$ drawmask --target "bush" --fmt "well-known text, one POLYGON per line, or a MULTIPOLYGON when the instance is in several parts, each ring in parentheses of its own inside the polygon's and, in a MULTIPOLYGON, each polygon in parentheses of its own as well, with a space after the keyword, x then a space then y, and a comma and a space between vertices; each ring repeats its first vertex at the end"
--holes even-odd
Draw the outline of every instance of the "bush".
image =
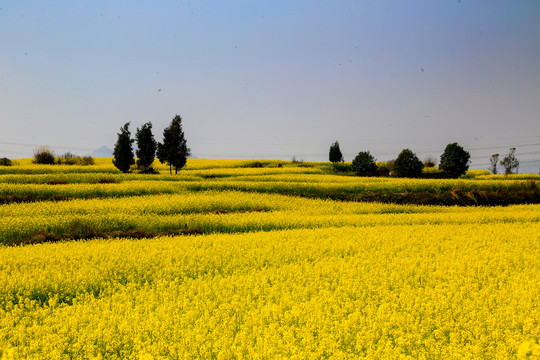
POLYGON ((470 153, 464 150, 461 146, 456 143, 452 143, 447 145, 442 155, 441 156, 439 169, 455 178, 465 174, 469 167, 470 159, 470 153))
POLYGON ((385 177, 393 175, 394 171, 394 160, 389 161, 376 163, 377 164, 379 176, 381 176, 385 177))
POLYGON ((57 164, 62 165, 60 164, 71 165, 75 165, 77 162, 77 158, 79 157, 69 152, 66 152, 57 159, 57 164))
POLYGON ((33 162, 37 164, 55 164, 55 158, 54 151, 50 148, 46 146, 42 146, 35 149, 34 150, 34 158, 33 162))
POLYGON ((56 163, 59 165, 81 165, 85 166, 90 165, 94 165, 95 162, 93 158, 89 156, 84 157, 80 157, 69 152, 66 152, 60 157, 56 159, 56 163))
POLYGON ((3 157, 5 158, 0 158, 0 166, 12 166, 13 164, 13 163, 10 159, 3 157))
POLYGON ((337 163, 332 166, 332 167, 335 172, 343 173, 347 172, 352 171, 352 166, 346 163, 337 163))
POLYGON ((423 164, 425 168, 433 168, 437 165, 436 160, 436 158, 431 155, 429 155, 424 158, 423 164))
POLYGON ((423 164, 418 158, 415 153, 408 149, 404 149, 398 156, 394 163, 394 169, 397 176, 402 177, 406 177, 413 178, 422 176, 423 164))
POLYGON ((159 174, 159 171, 158 171, 151 166, 137 166, 137 169, 139 173, 144 174, 159 174))
POLYGON ((94 158, 90 156, 87 156, 79 158, 79 161, 80 165, 86 165, 84 166, 93 165, 95 164, 94 158))
POLYGON ((375 163, 375 158, 371 155, 369 151, 364 151, 366 152, 361 152, 353 159, 352 164, 352 168, 354 172, 357 176, 374 176, 378 175, 378 169, 375 163))

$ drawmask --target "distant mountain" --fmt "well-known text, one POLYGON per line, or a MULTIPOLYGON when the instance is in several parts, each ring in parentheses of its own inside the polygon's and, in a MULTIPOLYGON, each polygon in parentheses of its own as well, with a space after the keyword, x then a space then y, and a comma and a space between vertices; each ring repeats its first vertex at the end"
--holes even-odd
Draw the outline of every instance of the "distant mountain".
POLYGON ((113 150, 112 150, 108 147, 104 145, 105 146, 102 146, 98 149, 84 156, 99 157, 113 157, 113 150))

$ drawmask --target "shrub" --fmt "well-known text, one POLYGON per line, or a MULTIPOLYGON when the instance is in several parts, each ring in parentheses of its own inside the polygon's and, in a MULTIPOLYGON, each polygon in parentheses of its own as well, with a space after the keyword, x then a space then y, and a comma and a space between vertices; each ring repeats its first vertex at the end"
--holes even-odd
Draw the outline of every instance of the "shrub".
POLYGON ((332 166, 335 172, 343 173, 347 172, 352 171, 352 168, 350 164, 344 163, 337 163, 332 166))
POLYGON ((0 158, 0 166, 12 166, 13 164, 13 163, 10 159, 3 157, 5 158, 0 158))
POLYGON ((376 163, 378 170, 379 176, 389 176, 393 175, 394 169, 394 159, 390 161, 376 163))
POLYGON ((34 158, 33 162, 37 164, 55 164, 55 158, 54 151, 49 147, 45 146, 41 146, 35 149, 34 150, 34 158))
POLYGON ((94 158, 90 156, 87 156, 79 158, 80 165, 86 165, 84 166, 93 165, 95 164, 94 158))
POLYGON ((436 162, 436 158, 431 155, 429 155, 424 158, 423 164, 425 168, 431 168, 435 167, 437 163, 436 162))
POLYGON ((57 159, 56 163, 60 165, 62 164, 69 165, 73 165, 77 164, 78 156, 75 155, 69 152, 66 152, 57 159))
POLYGON ((69 152, 67 152, 63 154, 63 155, 56 159, 56 163, 60 165, 81 165, 85 166, 90 165, 94 165, 95 162, 93 158, 89 156, 84 157, 80 157, 69 152))
POLYGON ((397 176, 402 177, 406 177, 413 178, 422 176, 423 164, 418 158, 415 153, 408 149, 404 149, 398 156, 394 163, 394 169, 397 176))
POLYGON ((470 153, 464 150, 461 146, 456 143, 452 143, 447 145, 442 155, 441 156, 439 169, 448 174, 452 177, 456 178, 466 173, 469 167, 470 159, 470 153))
POLYGON ((352 164, 352 168, 354 172, 357 176, 376 176, 378 173, 378 169, 375 163, 375 158, 371 155, 369 151, 364 151, 366 152, 361 152, 353 159, 352 164))

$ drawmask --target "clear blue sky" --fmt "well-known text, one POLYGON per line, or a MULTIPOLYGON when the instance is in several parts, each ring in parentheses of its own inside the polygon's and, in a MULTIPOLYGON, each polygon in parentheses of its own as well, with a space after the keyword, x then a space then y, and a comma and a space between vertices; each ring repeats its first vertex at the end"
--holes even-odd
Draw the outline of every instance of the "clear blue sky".
POLYGON ((156 140, 161 140, 162 132, 175 114, 181 114, 188 143, 196 157, 221 158, 291 158, 327 161, 330 143, 338 139, 347 161, 360 151, 369 150, 379 161, 394 159, 403 148, 411 148, 421 159, 430 154, 438 158, 447 143, 456 141, 471 152, 473 168, 486 168, 491 153, 505 153, 515 145, 522 171, 538 172, 540 152, 540 1, 471 1, 188 1, 4 1, 0 3, 0 157, 29 157, 38 145, 51 145, 58 154, 68 151, 84 155, 103 145, 113 148, 119 128, 130 120, 132 130, 151 120, 156 140))

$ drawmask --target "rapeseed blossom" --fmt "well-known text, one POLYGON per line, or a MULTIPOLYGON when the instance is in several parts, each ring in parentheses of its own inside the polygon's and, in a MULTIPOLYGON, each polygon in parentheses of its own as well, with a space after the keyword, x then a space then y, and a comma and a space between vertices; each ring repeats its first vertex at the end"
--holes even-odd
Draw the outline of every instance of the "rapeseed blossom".
POLYGON ((348 202, 290 196, 307 190, 315 192, 396 191, 440 191, 457 186, 464 188, 505 189, 524 179, 420 180, 346 177, 326 174, 320 166, 300 167, 269 160, 263 168, 253 167, 254 161, 190 159, 179 176, 119 174, 105 158, 94 166, 82 167, 32 165, 24 162, 0 175, 0 195, 65 195, 68 201, 0 204, 0 244, 35 235, 40 229, 61 235, 88 229, 112 230, 140 228, 159 233, 174 228, 200 228, 203 236, 160 236, 147 239, 109 238, 18 246, 0 246, 0 359, 294 359, 332 358, 337 359, 538 359, 540 355, 540 205, 518 205, 503 207, 422 206, 348 202), (109 183, 95 183, 102 178, 115 179, 109 183))

